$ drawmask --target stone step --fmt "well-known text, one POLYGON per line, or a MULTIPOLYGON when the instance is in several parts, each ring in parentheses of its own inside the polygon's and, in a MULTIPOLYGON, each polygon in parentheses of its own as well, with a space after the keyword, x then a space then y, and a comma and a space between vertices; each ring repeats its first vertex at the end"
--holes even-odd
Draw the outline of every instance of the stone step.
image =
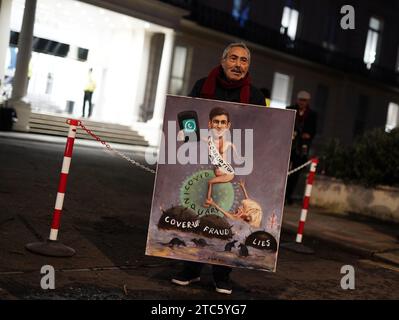
MULTIPOLYGON (((136 131, 130 130, 122 130, 112 129, 104 127, 90 126, 85 124, 86 127, 94 133, 100 135, 105 135, 109 137, 116 137, 131 138, 135 138, 144 140, 144 138, 139 135, 136 131)), ((29 123, 31 129, 37 129, 52 130, 52 129, 57 131, 68 132, 69 125, 65 123, 51 123, 47 121, 42 121, 38 122, 32 119, 29 123)), ((78 130, 84 132, 83 128, 78 127, 78 130)))
MULTIPOLYGON (((66 120, 73 117, 64 116, 58 115, 44 114, 36 113, 32 112, 30 119, 30 121, 36 122, 40 122, 42 123, 50 121, 50 122, 55 123, 66 124, 66 120)), ((81 120, 84 124, 86 126, 99 127, 118 130, 124 131, 127 130, 131 130, 133 131, 129 126, 111 123, 107 123, 96 121, 91 120, 84 118, 85 119, 78 118, 78 120, 81 120)))
MULTIPOLYGON (((148 146, 148 142, 134 130, 127 126, 115 124, 111 124, 88 120, 83 120, 84 125, 105 142, 115 143, 144 146, 148 146)), ((68 117, 55 115, 32 113, 29 123, 30 129, 29 133, 34 133, 58 136, 67 136, 69 126, 65 123, 68 117)), ((77 139, 96 140, 91 136, 82 129, 82 128, 78 128, 77 133, 77 139)))
MULTIPOLYGON (((102 140, 109 143, 116 143, 133 145, 144 146, 148 146, 148 142, 142 140, 128 139, 117 138, 101 137, 102 140)), ((44 134, 48 135, 61 136, 66 137, 67 133, 65 132, 52 130, 38 129, 37 129, 30 130, 30 133, 44 134)), ((79 139, 90 140, 95 140, 94 138, 86 134, 80 133, 78 133, 76 137, 79 139)))

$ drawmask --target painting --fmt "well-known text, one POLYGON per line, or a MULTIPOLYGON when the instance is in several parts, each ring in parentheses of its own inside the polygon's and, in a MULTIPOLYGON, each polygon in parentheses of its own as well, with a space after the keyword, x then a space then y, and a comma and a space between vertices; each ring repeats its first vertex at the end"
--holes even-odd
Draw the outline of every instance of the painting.
POLYGON ((295 111, 222 101, 168 95, 166 102, 149 225, 146 248, 147 255, 183 260, 269 271, 275 271, 277 260, 291 145, 295 116, 295 111))

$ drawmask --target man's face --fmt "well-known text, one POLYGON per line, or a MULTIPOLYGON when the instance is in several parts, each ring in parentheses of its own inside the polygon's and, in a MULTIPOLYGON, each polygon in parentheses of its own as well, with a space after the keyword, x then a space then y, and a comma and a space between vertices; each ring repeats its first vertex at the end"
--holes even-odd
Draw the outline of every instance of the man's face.
POLYGON ((236 81, 240 80, 245 77, 248 71, 250 63, 248 53, 244 48, 238 47, 232 47, 228 52, 226 58, 221 60, 221 64, 225 74, 228 80, 232 81, 236 81))
POLYGON ((227 116, 225 115, 218 115, 214 117, 213 117, 211 121, 209 121, 208 125, 209 129, 211 129, 213 134, 217 137, 222 137, 225 132, 225 131, 229 129, 231 124, 228 120, 227 116))
POLYGON ((301 109, 304 109, 309 106, 309 104, 310 100, 308 99, 306 99, 298 98, 297 101, 298 104, 301 109))

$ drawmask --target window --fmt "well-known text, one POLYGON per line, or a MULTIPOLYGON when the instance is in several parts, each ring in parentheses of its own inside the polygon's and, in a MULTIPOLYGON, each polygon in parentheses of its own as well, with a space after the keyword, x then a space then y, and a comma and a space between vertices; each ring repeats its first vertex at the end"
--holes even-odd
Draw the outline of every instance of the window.
POLYGON ((397 127, 398 127, 399 123, 399 105, 392 102, 391 102, 388 107, 387 119, 386 124, 385 131, 388 132, 397 127))
POLYGON ((295 40, 296 33, 297 29, 298 19, 299 13, 298 11, 287 6, 285 6, 283 10, 283 13, 281 23, 280 33, 282 34, 286 34, 291 40, 295 40))
POLYGON ((241 27, 245 27, 244 26, 249 17, 250 5, 250 1, 248 0, 233 0, 232 17, 237 21, 238 21, 241 27))
POLYGON ((173 61, 169 91, 171 94, 178 95, 183 95, 183 88, 185 81, 186 66, 187 54, 187 47, 177 46, 176 45, 174 54, 173 61))
POLYGON ((274 75, 272 91, 271 98, 271 107, 280 108, 284 108, 290 104, 290 98, 292 91, 292 77, 288 75, 276 72, 274 75))
POLYGON ((329 13, 327 18, 326 31, 324 36, 323 47, 329 50, 334 51, 336 48, 336 37, 337 23, 340 19, 337 15, 335 10, 331 10, 329 13))
POLYGON ((353 131, 354 136, 358 136, 363 134, 366 128, 366 124, 369 112, 369 97, 365 95, 361 94, 358 99, 358 101, 356 115, 353 131))
POLYGON ((370 18, 369 26, 366 43, 364 55, 364 62, 367 66, 368 69, 370 69, 372 64, 375 62, 377 56, 379 43, 380 34, 382 29, 382 21, 374 17, 370 18))

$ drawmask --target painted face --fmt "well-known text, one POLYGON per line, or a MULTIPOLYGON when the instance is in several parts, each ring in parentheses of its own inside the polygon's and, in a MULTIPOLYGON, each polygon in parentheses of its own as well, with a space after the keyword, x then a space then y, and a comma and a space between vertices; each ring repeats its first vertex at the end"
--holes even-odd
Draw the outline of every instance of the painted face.
POLYGON ((229 129, 231 124, 228 120, 227 116, 225 115, 218 115, 212 118, 212 120, 208 122, 208 128, 211 129, 214 136, 219 137, 223 136, 224 133, 229 129))
POLYGON ((240 80, 245 77, 248 71, 250 65, 248 52, 244 48, 238 47, 232 47, 228 52, 226 58, 222 58, 221 63, 223 69, 226 76, 228 80, 232 81, 236 81, 240 80))
POLYGON ((239 217, 240 216, 244 213, 244 209, 242 205, 238 207, 236 213, 239 217))
POLYGON ((242 219, 243 220, 247 222, 250 222, 251 218, 246 213, 246 211, 243 205, 242 205, 237 208, 236 215, 242 219))

